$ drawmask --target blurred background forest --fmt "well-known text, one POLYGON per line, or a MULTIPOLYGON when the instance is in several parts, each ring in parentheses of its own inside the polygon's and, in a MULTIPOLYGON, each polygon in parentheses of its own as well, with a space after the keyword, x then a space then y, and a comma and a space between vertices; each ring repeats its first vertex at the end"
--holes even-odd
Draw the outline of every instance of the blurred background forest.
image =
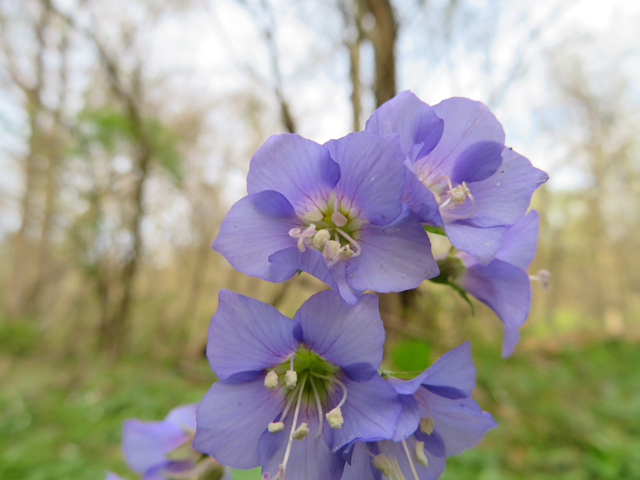
MULTIPOLYGON (((500 360, 501 327, 493 313, 477 302, 475 316, 453 290, 427 282, 414 292, 384 295, 381 301, 387 330, 386 365, 405 370, 424 368, 447 350, 470 338, 479 374, 474 398, 500 422, 479 447, 449 460, 443 479, 640 479, 640 155, 640 4, 631 1, 389 0, 0 0, 0 478, 4 480, 102 479, 107 468, 134 479, 124 465, 119 448, 121 423, 125 418, 160 419, 175 405, 199 400, 214 379, 204 357, 207 324, 216 307, 218 290, 225 287, 270 303, 289 315, 322 284, 305 274, 277 285, 241 275, 209 247, 230 205, 245 194, 245 179, 251 155, 269 135, 290 131, 321 143, 361 129, 374 108, 407 88, 432 105, 449 96, 465 96, 486 102, 506 128, 508 144, 551 174, 551 181, 537 192, 532 205, 541 212, 540 239, 531 274, 543 268, 551 272, 551 289, 543 291, 534 281, 532 310, 514 356, 500 360)), ((258 479, 258 472, 236 474, 238 479, 258 479)))

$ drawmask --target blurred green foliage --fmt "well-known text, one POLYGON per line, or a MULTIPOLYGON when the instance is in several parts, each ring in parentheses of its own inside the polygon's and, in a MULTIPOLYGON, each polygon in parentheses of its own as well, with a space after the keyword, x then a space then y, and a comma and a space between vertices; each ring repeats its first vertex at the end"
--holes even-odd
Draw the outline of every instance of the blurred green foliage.
MULTIPOLYGON (((442 480, 489 479, 493 480, 592 479, 630 480, 640 478, 640 394, 640 350, 635 343, 618 340, 582 346, 568 343, 558 352, 543 351, 518 352, 508 360, 500 359, 496 345, 474 340, 472 350, 478 371, 478 386, 474 395, 484 409, 493 413, 500 426, 490 432, 479 446, 449 460, 442 480)), ((120 447, 122 420, 135 417, 147 420, 161 419, 176 405, 198 401, 214 379, 204 358, 198 363, 154 362, 132 355, 115 364, 98 358, 82 362, 38 356, 39 342, 46 339, 46 332, 34 331, 27 322, 0 325, 0 479, 7 480, 103 479, 105 470, 110 469, 132 480, 139 477, 129 471, 122 458, 120 447)), ((396 343, 390 350, 390 368, 416 370, 436 359, 432 348, 420 340, 396 343)), ((236 480, 258 480, 258 471, 236 473, 236 480)))

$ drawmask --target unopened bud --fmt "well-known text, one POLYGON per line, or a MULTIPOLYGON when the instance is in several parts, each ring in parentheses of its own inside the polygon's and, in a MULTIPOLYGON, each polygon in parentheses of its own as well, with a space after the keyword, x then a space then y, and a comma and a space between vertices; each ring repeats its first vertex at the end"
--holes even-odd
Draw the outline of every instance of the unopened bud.
POLYGON ((292 433, 292 438, 297 440, 301 440, 304 439, 309 432, 309 427, 308 429, 307 423, 301 423, 299 427, 292 433))
POLYGON ((297 372, 293 370, 288 370, 285 374, 285 383, 288 388, 291 389, 295 388, 295 387, 297 383, 297 372))
POLYGON ((383 475, 387 477, 391 477, 392 471, 392 464, 390 460, 386 455, 382 454, 378 454, 373 458, 372 462, 375 468, 380 471, 383 475))
POLYGON ((414 445, 413 452, 414 461, 424 467, 428 467, 428 460, 424 448, 424 442, 416 441, 414 445))
POLYGON ((330 427, 334 429, 341 429, 344 421, 340 407, 336 407, 325 415, 325 416, 330 427))
POLYGON ((429 435, 433 432, 434 427, 434 423, 433 418, 428 416, 429 417, 424 417, 420 419, 419 426, 421 431, 426 434, 429 435))

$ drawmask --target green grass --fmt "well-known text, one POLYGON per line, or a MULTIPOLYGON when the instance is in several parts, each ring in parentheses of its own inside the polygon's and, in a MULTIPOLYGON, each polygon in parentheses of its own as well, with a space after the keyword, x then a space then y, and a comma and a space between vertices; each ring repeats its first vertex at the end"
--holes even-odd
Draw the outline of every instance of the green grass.
MULTIPOLYGON (((478 389, 474 395, 484 409, 493 413, 500 426, 489 432, 480 446, 448 461, 443 480, 485 479, 489 480, 596 479, 637 480, 640 476, 640 351, 637 345, 618 340, 582 347, 568 345, 558 353, 519 353, 507 360, 500 359, 495 345, 487 346, 474 342, 473 352, 478 370, 478 389)), ((23 331, 14 343, 3 330, 0 348, 0 475, 1 480, 102 480, 106 469, 112 470, 130 479, 139 478, 124 465, 119 447, 122 421, 134 417, 148 420, 161 419, 173 406, 199 400, 214 378, 204 361, 187 369, 131 358, 114 365, 99 359, 76 361, 40 358, 31 337, 23 331)), ((258 480, 259 472, 237 472, 235 479, 258 480)))

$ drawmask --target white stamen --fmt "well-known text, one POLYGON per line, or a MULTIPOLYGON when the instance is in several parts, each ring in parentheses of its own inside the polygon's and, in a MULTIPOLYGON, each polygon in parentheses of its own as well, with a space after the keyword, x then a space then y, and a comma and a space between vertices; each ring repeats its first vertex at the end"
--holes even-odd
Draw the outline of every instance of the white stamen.
POLYGON ((419 480, 419 478, 413 462, 412 458, 405 440, 403 438, 402 442, 401 442, 406 455, 414 478, 414 480, 419 480))
POLYGON ((322 229, 317 232, 313 238, 313 243, 315 247, 319 248, 325 245, 328 240, 329 242, 330 238, 330 234, 328 230, 324 229, 322 229))
POLYGON ((265 378, 264 383, 265 387, 271 390, 277 388, 278 384, 278 376, 276 372, 272 370, 270 370, 267 374, 265 378))
POLYGON ((416 462, 417 463, 424 467, 428 467, 428 459, 425 453, 424 448, 424 442, 416 441, 414 444, 413 452, 413 456, 416 462))
POLYGON ((381 472, 381 473, 387 477, 390 477, 392 472, 392 463, 386 455, 382 454, 378 454, 373 458, 372 462, 375 468, 381 472))
POLYGON ((340 233, 343 236, 353 245, 354 249, 354 255, 352 256, 359 256, 361 252, 361 248, 359 244, 350 236, 342 230, 340 228, 336 228, 336 231, 340 233))
POLYGON ((322 407, 317 388, 314 381, 313 377, 310 377, 310 380, 314 394, 318 411, 319 418, 318 421, 319 422, 318 426, 318 430, 316 436, 316 438, 320 436, 322 432, 324 423, 322 419, 323 412, 322 407))
POLYGON ((290 437, 288 443, 283 461, 279 468, 279 474, 282 480, 285 480, 285 473, 286 467, 290 453, 293 440, 293 435, 296 423, 298 419, 302 396, 307 376, 305 375, 302 380, 299 391, 296 407, 292 424, 290 437))
POLYGON ((545 270, 539 270, 535 276, 533 275, 528 275, 531 280, 539 281, 541 285, 541 288, 545 290, 549 288, 550 284, 550 281, 549 281, 551 273, 549 271, 545 270))
POLYGON ((292 228, 289 232, 289 236, 299 239, 298 240, 297 244, 299 251, 304 252, 307 245, 306 240, 309 238, 314 236, 316 232, 316 228, 315 224, 312 224, 303 231, 300 230, 300 228, 292 228))
POLYGON ((303 215, 305 219, 311 222, 318 222, 322 220, 323 216, 324 215, 320 212, 316 211, 311 211, 307 212, 303 215))
POLYGON ((297 381, 297 372, 294 370, 288 370, 285 374, 285 383, 288 388, 292 390, 296 387, 297 381))
POLYGON ((336 227, 342 227, 348 223, 348 220, 342 213, 338 212, 334 212, 331 217, 332 220, 336 227))
POLYGON ((336 407, 325 415, 325 416, 329 425, 332 429, 341 429, 344 423, 344 419, 340 407, 336 407))
POLYGON ((428 416, 429 417, 424 417, 420 419, 419 426, 421 431, 426 434, 430 436, 433 431, 434 427, 434 422, 432 417, 428 416))
POLYGON ((300 424, 300 425, 292 434, 292 438, 296 440, 300 440, 304 439, 309 432, 309 429, 306 422, 305 424, 304 422, 300 424))
POLYGON ((273 422, 268 425, 268 431, 272 433, 276 433, 282 431, 284 428, 284 423, 282 422, 273 422))
POLYGON ((296 396, 295 392, 295 390, 289 399, 286 406, 280 419, 281 422, 285 422, 284 421, 296 396))

